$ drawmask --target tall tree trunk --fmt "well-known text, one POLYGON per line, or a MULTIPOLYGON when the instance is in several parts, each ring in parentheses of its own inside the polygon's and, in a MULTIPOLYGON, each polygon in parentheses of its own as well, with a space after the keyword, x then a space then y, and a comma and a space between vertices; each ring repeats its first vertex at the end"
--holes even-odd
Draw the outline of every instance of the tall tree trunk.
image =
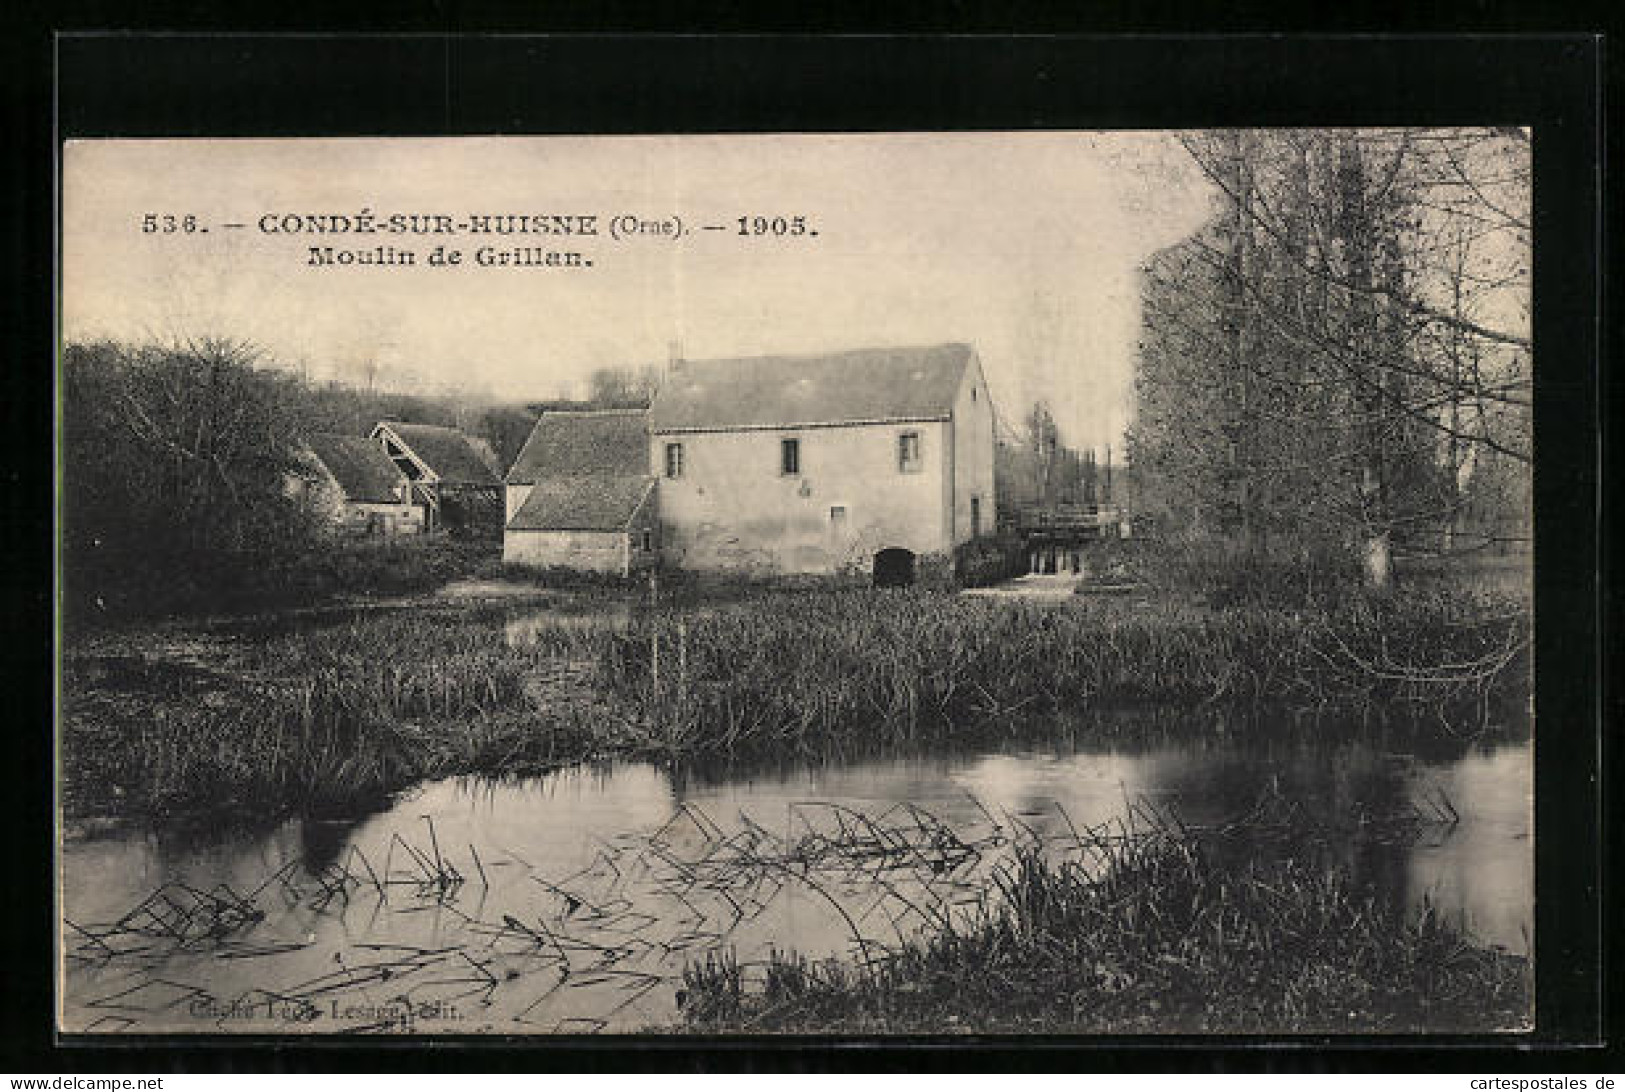
POLYGON ((1376 226, 1363 156, 1357 135, 1342 135, 1338 145, 1338 178, 1339 234, 1345 260, 1347 284, 1347 345, 1352 361, 1358 417, 1360 530, 1363 584, 1370 593, 1386 593, 1392 582, 1391 542, 1384 460, 1385 379, 1378 361, 1385 348, 1380 343, 1382 330, 1374 294, 1375 272, 1376 226))
POLYGON ((1230 380, 1234 401, 1230 443, 1230 463, 1234 492, 1235 520, 1243 553, 1249 556, 1254 552, 1250 403, 1250 367, 1248 338, 1250 302, 1247 295, 1248 277, 1253 274, 1250 245, 1254 217, 1252 168, 1249 158, 1251 150, 1245 134, 1238 130, 1227 134, 1234 208, 1226 263, 1225 302, 1230 380))
MULTIPOLYGON (((1444 498, 1445 513, 1442 523, 1442 552, 1448 555, 1454 551, 1462 528, 1462 511, 1463 503, 1462 478, 1465 456, 1460 438, 1462 433, 1462 391, 1465 378, 1464 358, 1465 338, 1460 327, 1452 327, 1449 332, 1448 353, 1448 395, 1444 498)), ((1458 230, 1455 241, 1454 262, 1449 272, 1452 295, 1452 314, 1458 321, 1466 318, 1463 293, 1470 248, 1470 237, 1465 230, 1458 230)))

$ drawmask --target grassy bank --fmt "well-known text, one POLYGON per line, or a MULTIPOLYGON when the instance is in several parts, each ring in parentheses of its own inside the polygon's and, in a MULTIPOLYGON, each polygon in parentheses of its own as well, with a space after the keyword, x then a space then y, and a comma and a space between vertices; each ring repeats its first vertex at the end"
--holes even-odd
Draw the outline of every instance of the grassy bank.
POLYGON ((65 623, 76 630, 141 623, 155 619, 194 618, 304 609, 360 597, 409 595, 429 592, 459 578, 496 576, 502 572, 500 541, 494 538, 461 538, 439 535, 338 539, 304 551, 198 551, 194 554, 122 555, 107 558, 64 556, 63 597, 65 623))
POLYGON ((1481 1031, 1527 1026, 1530 985, 1527 959, 1481 945, 1429 909, 1412 915, 1352 888, 1346 874, 1279 859, 1238 870, 1218 868, 1202 844, 1191 838, 1157 837, 1093 845, 1105 870, 1091 873, 1074 863, 1052 864, 1023 851, 966 923, 944 922, 924 938, 907 940, 864 962, 816 961, 782 953, 749 974, 729 956, 713 956, 687 969, 681 1002, 688 1029, 702 1032, 917 1034, 981 1032, 1062 1033, 1241 1033, 1272 1034, 1481 1031))
POLYGON ((61 726, 65 801, 69 815, 233 813, 269 819, 290 813, 349 814, 376 806, 394 792, 427 778, 472 772, 524 775, 608 752, 610 716, 582 660, 558 646, 513 651, 500 646, 500 631, 473 612, 444 610, 360 616, 350 623, 315 630, 283 629, 264 639, 217 641, 188 650, 188 661, 134 656, 67 657, 64 666, 61 726))
POLYGON ((895 742, 952 735, 971 725, 1122 703, 1213 704, 1411 704, 1451 710, 1458 725, 1527 685, 1526 618, 1516 610, 1502 615, 1440 595, 1310 612, 1252 608, 1210 612, 1167 603, 1081 604, 997 603, 962 597, 862 592, 804 597, 787 608, 744 608, 693 619, 661 617, 644 632, 615 637, 609 683, 674 750, 731 753, 770 746, 811 753, 829 745, 881 738, 895 742))
POLYGON ((538 624, 523 642, 505 643, 501 623, 466 607, 423 608, 203 645, 182 663, 145 653, 68 655, 64 664, 64 758, 70 811, 144 813, 218 809, 228 802, 254 814, 345 810, 428 777, 460 773, 511 774, 606 754, 676 759, 861 753, 878 747, 975 741, 1058 715, 1131 703, 1176 705, 1379 706, 1430 710, 1441 732, 1471 733, 1502 703, 1515 710, 1527 694, 1526 615, 1436 595, 1311 613, 1256 609, 1215 611, 1157 602, 1002 602, 926 593, 801 589, 658 612, 638 611, 626 600, 603 600, 604 625, 563 618, 538 624))

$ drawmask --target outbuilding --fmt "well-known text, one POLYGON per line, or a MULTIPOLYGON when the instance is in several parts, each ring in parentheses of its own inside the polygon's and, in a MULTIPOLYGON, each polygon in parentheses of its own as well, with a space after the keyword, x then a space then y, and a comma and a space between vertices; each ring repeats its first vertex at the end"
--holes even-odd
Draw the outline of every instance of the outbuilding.
POLYGON ((334 434, 315 434, 308 436, 298 454, 299 472, 289 480, 288 492, 305 506, 306 510, 327 527, 340 533, 386 535, 416 533, 423 529, 423 508, 412 502, 410 482, 377 443, 365 437, 334 434))
POLYGON ((600 411, 553 411, 542 414, 506 479, 504 561, 538 567, 556 567, 626 576, 655 564, 658 554, 658 521, 656 481, 648 472, 646 414, 640 410, 604 410, 600 411))
POLYGON ((398 421, 378 422, 372 433, 372 439, 411 483, 413 501, 423 506, 427 529, 496 535, 502 524, 501 482, 495 455, 485 443, 455 428, 398 421))

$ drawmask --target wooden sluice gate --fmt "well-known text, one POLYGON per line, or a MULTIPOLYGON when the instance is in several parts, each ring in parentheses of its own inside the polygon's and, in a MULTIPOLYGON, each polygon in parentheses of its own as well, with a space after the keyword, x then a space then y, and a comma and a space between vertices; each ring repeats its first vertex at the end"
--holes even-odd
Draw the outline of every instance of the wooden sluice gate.
POLYGON ((1124 514, 1118 505, 1089 504, 1024 505, 1015 511, 1012 529, 1023 539, 1029 574, 1079 573, 1083 571, 1083 549, 1085 544, 1103 539, 1124 537, 1124 514))

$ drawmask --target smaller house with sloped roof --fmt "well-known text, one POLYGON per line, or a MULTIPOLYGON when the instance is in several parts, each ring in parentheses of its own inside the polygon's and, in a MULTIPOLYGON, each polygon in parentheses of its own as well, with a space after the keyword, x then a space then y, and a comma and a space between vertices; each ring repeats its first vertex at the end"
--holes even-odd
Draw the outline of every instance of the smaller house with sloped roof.
POLYGON ((288 480, 287 492, 322 524, 339 533, 387 535, 417 533, 423 529, 423 509, 412 502, 410 482, 376 442, 366 437, 332 434, 312 434, 295 455, 299 471, 288 480))
POLYGON ((504 561, 540 567, 563 567, 625 576, 653 565, 658 557, 656 483, 648 468, 646 413, 641 410, 602 410, 594 411, 550 411, 542 414, 506 478, 504 561))
POLYGON ((410 482, 412 499, 424 509, 425 529, 480 534, 498 534, 502 526, 502 483, 495 456, 487 444, 455 428, 398 421, 382 421, 373 428, 371 439, 410 482))

